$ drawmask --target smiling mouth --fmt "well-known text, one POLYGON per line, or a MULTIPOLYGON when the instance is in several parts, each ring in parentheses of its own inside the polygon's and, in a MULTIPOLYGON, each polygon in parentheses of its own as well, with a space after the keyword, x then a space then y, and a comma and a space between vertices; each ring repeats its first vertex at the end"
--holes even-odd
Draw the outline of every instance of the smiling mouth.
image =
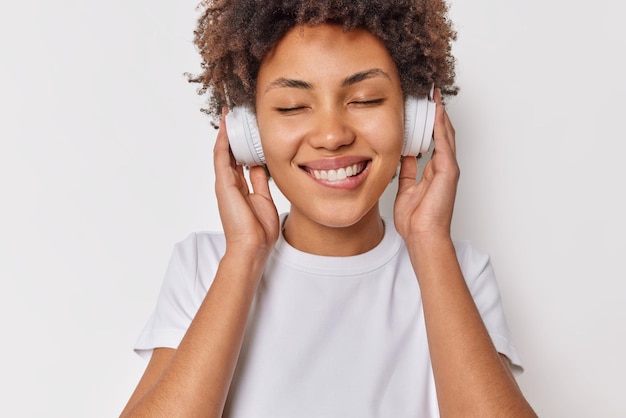
POLYGON ((300 167, 303 169, 316 178, 316 179, 331 182, 341 181, 346 179, 349 177, 353 177, 358 175, 363 172, 369 163, 369 161, 363 161, 348 166, 335 169, 324 170, 318 169, 313 169, 306 167, 300 167))

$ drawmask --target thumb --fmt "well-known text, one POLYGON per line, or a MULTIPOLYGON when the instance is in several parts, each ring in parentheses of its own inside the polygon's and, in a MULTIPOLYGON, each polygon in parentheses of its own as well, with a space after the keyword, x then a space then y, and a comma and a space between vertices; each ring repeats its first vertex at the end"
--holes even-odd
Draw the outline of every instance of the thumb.
POLYGON ((253 193, 260 195, 268 199, 268 200, 272 200, 271 194, 269 188, 269 180, 263 166, 252 166, 249 173, 250 181, 253 189, 253 193))
POLYGON ((415 185, 418 171, 417 160, 414 156, 407 156, 402 158, 399 176, 399 184, 398 191, 401 192, 414 185, 415 185))

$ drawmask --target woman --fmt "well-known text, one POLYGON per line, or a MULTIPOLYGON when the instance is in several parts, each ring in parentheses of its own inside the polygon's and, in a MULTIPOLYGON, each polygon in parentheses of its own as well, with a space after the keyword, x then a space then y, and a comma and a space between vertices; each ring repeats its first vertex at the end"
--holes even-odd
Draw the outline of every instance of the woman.
POLYGON ((230 153, 223 109, 214 154, 217 200, 224 233, 195 233, 177 245, 154 313, 136 345, 137 351, 152 357, 122 416, 335 417, 535 416, 515 382, 510 367, 520 363, 509 336, 488 257, 450 238, 450 226, 459 172, 455 156, 454 130, 441 101, 442 93, 456 94, 450 44, 455 36, 446 17, 446 6, 441 0, 385 1, 207 1, 196 32, 196 43, 202 55, 204 72, 193 79, 212 95, 208 111, 217 117, 222 108, 247 106, 255 111, 267 166, 250 167, 250 191, 241 168, 230 153), (434 152, 417 183, 417 159, 402 156, 406 96, 424 96, 434 82, 437 107, 434 130, 434 152), (401 161, 393 222, 381 218, 378 202, 401 161), (269 194, 267 171, 291 204, 290 213, 279 215, 269 194))

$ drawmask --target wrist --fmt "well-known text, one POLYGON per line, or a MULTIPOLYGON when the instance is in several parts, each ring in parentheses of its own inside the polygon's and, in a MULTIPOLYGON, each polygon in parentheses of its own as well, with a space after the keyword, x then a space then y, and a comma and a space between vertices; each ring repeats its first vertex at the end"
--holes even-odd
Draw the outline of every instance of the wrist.
POLYGON ((453 243, 449 230, 433 230, 414 234, 410 234, 404 238, 405 244, 409 250, 432 251, 447 246, 452 245, 453 243))
POLYGON ((445 265, 449 263, 450 257, 456 258, 456 251, 450 234, 442 233, 434 233, 430 234, 422 234, 405 239, 405 243, 414 267, 420 278, 426 272, 437 266, 445 265))
POLYGON ((228 248, 220 261, 220 268, 225 268, 231 272, 231 274, 256 280, 260 279, 265 267, 268 258, 271 251, 268 249, 258 249, 260 248, 250 249, 239 247, 235 248, 228 248))

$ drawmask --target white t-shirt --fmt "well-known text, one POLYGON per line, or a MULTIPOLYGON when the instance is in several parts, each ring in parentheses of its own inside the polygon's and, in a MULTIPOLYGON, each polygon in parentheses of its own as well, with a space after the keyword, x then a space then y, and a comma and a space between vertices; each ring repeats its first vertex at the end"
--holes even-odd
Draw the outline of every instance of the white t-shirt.
MULTIPOLYGON (((369 252, 351 257, 326 257, 304 253, 290 246, 281 235, 267 264, 251 312, 242 349, 224 413, 224 417, 253 418, 439 417, 439 415, 418 283, 403 242, 390 221, 385 220, 386 232, 380 244, 369 252)), ((225 249, 223 233, 196 233, 177 244, 166 274, 156 308, 134 347, 141 356, 148 357, 153 348, 178 346, 211 284, 220 259, 225 249)), ((456 252, 466 281, 497 350, 508 357, 514 365, 521 367, 519 356, 511 343, 494 274, 488 256, 475 250, 466 242, 456 242, 456 252)))

